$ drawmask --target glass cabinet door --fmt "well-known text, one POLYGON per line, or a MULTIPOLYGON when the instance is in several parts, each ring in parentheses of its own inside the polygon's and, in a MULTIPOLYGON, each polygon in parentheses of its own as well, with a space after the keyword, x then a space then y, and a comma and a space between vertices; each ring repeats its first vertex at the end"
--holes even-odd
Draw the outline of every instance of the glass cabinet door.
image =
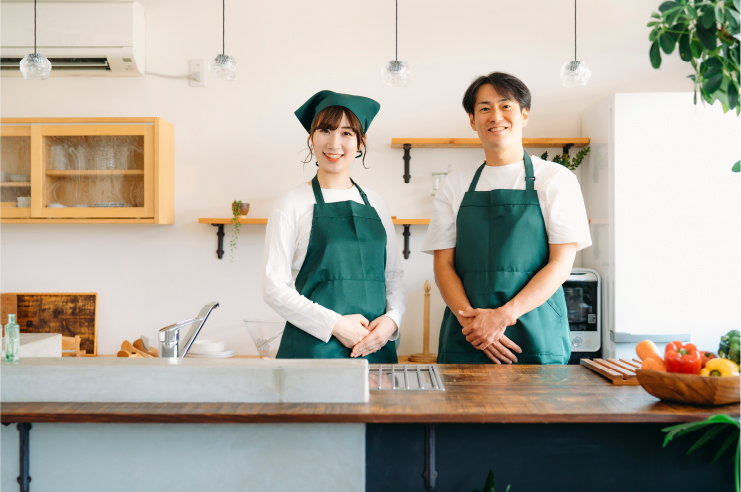
POLYGON ((153 146, 154 130, 152 125, 99 125, 67 125, 39 127, 41 153, 38 180, 34 179, 34 191, 32 213, 34 217, 86 218, 149 218, 154 216, 154 150, 153 146))
POLYGON ((7 218, 31 218, 31 126, 1 126, 0 134, 0 217, 7 218))

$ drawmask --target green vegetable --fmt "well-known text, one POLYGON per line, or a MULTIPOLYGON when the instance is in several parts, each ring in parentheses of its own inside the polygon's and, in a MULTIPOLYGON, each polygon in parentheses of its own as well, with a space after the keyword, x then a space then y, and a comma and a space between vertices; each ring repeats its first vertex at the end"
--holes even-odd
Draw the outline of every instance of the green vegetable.
POLYGON ((741 344, 741 333, 737 330, 732 330, 722 337, 720 343, 718 353, 719 357, 732 360, 737 364, 739 363, 741 344))
MULTIPOLYGON (((495 487, 495 482, 494 477, 493 470, 490 469, 489 473, 486 480, 481 492, 495 492, 494 485, 495 487)), ((509 492, 510 488, 510 485, 508 485, 505 492, 509 492)), ((480 492, 474 489, 472 492, 480 492)))

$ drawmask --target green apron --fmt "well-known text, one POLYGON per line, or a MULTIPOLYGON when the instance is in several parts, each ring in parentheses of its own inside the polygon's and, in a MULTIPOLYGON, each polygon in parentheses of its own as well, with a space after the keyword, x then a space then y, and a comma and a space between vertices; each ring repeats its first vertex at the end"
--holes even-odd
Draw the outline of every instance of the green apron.
MULTIPOLYGON (((296 288, 300 294, 317 303, 342 315, 362 314, 369 322, 386 313, 386 293, 385 276, 387 234, 379 216, 360 187, 353 182, 363 199, 365 205, 352 201, 325 203, 317 177, 311 181, 316 203, 314 207, 310 238, 305 259, 296 280, 296 288)), ((334 335, 325 343, 287 321, 276 358, 349 358, 352 349, 345 347, 334 335)), ((395 344, 391 342, 376 352, 365 357, 372 363, 398 363, 395 344)))
MULTIPOLYGON (((455 269, 462 282, 466 294, 473 308, 497 309, 515 297, 525 286, 549 261, 548 239, 537 193, 534 188, 534 175, 531 157, 525 152, 526 190, 500 189, 478 193, 475 189, 486 162, 479 167, 463 199, 457 216, 456 233, 455 269)), ((564 291, 560 286, 555 294, 542 305, 520 317, 516 324, 505 329, 505 335, 522 348, 522 354, 516 354, 519 364, 566 364, 570 356, 570 337, 564 291)), ((450 309, 446 307, 440 331, 438 363, 473 364, 493 363, 486 355, 468 342, 462 332, 462 327, 450 309)))

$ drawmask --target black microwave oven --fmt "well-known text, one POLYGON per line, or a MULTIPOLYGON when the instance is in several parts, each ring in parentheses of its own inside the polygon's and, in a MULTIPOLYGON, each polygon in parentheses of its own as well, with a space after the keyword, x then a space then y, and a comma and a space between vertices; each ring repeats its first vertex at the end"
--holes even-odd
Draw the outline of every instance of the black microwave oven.
POLYGON ((563 286, 567 309, 567 313, 570 330, 571 354, 569 364, 579 364, 580 358, 600 358, 602 353, 601 346, 601 280, 599 274, 595 271, 590 269, 574 268, 563 286))

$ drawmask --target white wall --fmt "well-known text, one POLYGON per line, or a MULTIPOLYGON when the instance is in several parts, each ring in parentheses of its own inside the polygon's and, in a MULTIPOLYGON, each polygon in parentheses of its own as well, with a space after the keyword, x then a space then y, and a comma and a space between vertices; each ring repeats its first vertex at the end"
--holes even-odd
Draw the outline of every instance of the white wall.
MULTIPOLYGON (((223 338, 240 353, 256 353, 241 320, 248 316, 270 316, 272 312, 262 301, 260 278, 264 226, 243 226, 234 264, 215 258, 215 228, 197 223, 199 217, 227 216, 234 198, 252 203, 251 216, 266 217, 275 198, 313 175, 311 164, 301 171, 306 135, 292 113, 313 93, 324 88, 376 98, 383 106, 369 133, 368 171, 358 165, 351 174, 360 184, 383 193, 394 216, 428 218, 431 212, 431 173, 482 159, 481 150, 413 149, 410 184, 403 184, 402 151, 388 147, 392 137, 474 137, 459 101, 472 78, 493 70, 510 71, 524 80, 534 95, 526 137, 581 136, 581 111, 612 92, 667 92, 691 90, 691 67, 673 54, 658 72, 650 67, 647 22, 660 1, 626 0, 618 2, 588 1, 579 2, 579 58, 590 66, 594 75, 586 89, 562 88, 558 70, 573 54, 573 3, 569 0, 548 0, 515 2, 402 0, 399 6, 399 58, 410 63, 414 74, 408 88, 389 88, 381 82, 380 67, 394 55, 394 4, 393 0, 356 2, 283 0, 270 2, 227 2, 226 52, 238 60, 240 73, 234 82, 209 79, 206 88, 190 88, 186 81, 157 78, 55 78, 38 82, 6 77, 0 80, 0 114, 4 117, 53 117, 160 116, 176 125, 176 224, 172 226, 122 225, 2 225, 0 289, 5 292, 99 292, 99 353, 115 354, 123 339, 133 340, 143 333, 152 337, 161 326, 192 316, 209 300, 222 302, 205 329, 209 337, 223 338)), ((214 57, 221 49, 221 3, 189 0, 141 0, 146 10, 147 70, 184 75, 190 59, 214 57)), ((421 351, 423 283, 433 279, 431 257, 418 252, 426 227, 412 226, 412 257, 405 262, 408 299, 399 354, 421 351)), ((436 350, 438 330, 444 306, 435 287, 432 300, 432 351, 436 350)))

